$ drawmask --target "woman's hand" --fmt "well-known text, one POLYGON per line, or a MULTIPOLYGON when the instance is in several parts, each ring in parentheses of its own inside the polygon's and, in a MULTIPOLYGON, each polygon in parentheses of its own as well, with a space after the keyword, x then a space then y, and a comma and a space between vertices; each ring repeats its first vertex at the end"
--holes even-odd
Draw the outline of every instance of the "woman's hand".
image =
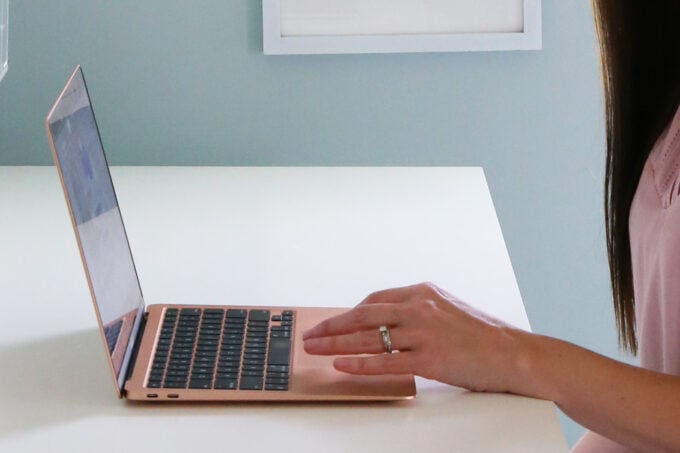
POLYGON ((680 377, 639 368, 613 360, 564 341, 517 330, 483 314, 431 284, 419 285, 373 293, 354 309, 319 324, 304 334, 305 349, 308 353, 351 356, 334 359, 337 370, 355 374, 413 374, 476 391, 509 392, 554 401, 565 413, 584 426, 636 451, 680 451, 680 432, 677 428, 680 417, 680 377), (386 353, 379 330, 382 325, 388 326, 393 348, 400 352, 386 353))
POLYGON ((387 290, 374 293, 349 312, 326 320, 304 333, 304 348, 310 354, 362 356, 336 358, 333 364, 337 370, 353 374, 412 374, 477 391, 513 391, 509 378, 513 376, 512 367, 517 363, 514 333, 518 332, 499 321, 488 317, 432 284, 427 283, 408 287, 387 290), (379 329, 383 325, 388 326, 394 353, 387 355, 379 329))

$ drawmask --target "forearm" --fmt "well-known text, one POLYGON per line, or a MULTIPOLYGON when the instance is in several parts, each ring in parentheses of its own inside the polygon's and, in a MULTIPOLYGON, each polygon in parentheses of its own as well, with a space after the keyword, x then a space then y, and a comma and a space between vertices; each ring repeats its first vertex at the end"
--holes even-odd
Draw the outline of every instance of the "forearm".
POLYGON ((680 378, 653 372, 618 362, 563 341, 518 331, 504 332, 515 346, 513 378, 509 384, 509 391, 554 401, 568 415, 586 427, 624 445, 641 450, 658 450, 680 451, 680 378))

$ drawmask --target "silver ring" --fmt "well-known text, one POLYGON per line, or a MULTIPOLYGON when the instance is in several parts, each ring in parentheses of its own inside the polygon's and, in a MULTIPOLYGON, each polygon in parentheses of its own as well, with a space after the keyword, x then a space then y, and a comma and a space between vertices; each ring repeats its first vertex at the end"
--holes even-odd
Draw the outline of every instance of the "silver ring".
POLYGON ((381 325, 379 328, 379 332, 380 332, 384 348, 385 348, 386 352, 391 354, 392 352, 392 344, 388 327, 385 325, 381 325))

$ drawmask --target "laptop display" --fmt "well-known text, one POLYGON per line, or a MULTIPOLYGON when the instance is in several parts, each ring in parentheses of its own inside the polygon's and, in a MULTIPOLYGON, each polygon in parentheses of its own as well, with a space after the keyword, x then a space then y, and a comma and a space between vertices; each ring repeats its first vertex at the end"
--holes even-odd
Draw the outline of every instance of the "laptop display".
POLYGON ((82 72, 78 70, 65 90, 62 100, 48 118, 48 125, 68 199, 85 268, 101 326, 105 333, 111 365, 121 385, 124 358, 133 345, 130 340, 137 315, 143 307, 143 298, 102 145, 82 72))

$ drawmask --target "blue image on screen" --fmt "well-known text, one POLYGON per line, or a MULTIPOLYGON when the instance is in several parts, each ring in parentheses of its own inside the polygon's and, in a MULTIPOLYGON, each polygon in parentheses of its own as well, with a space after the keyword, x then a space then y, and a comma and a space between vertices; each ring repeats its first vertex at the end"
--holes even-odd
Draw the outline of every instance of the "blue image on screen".
POLYGON ((97 128, 91 106, 85 106, 78 109, 74 113, 52 123, 51 128, 60 163, 62 174, 73 212, 76 224, 82 224, 116 207, 117 203, 108 168, 101 145, 97 128))

